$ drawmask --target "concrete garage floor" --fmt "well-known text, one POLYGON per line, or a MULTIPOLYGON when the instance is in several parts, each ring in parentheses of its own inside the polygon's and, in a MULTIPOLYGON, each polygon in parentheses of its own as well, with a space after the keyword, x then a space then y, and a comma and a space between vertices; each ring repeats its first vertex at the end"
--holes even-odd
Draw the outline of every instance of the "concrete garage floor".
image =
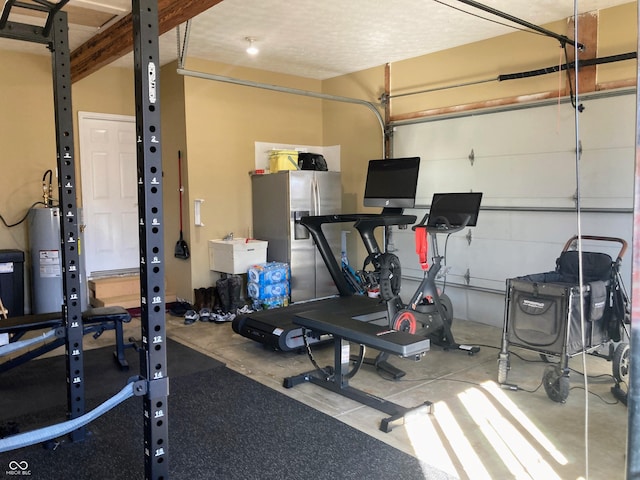
MULTIPOLYGON (((407 373, 400 381, 382 378, 371 366, 365 366, 348 382, 351 386, 406 407, 413 407, 428 401, 433 402, 433 413, 421 412, 404 425, 395 426, 388 434, 379 430, 380 422, 386 414, 309 383, 305 383, 289 389, 283 387, 283 378, 311 370, 313 366, 305 353, 278 352, 233 332, 231 324, 200 322, 185 326, 182 318, 167 315, 166 329, 168 337, 223 362, 230 368, 360 430, 460 479, 605 480, 625 478, 626 464, 627 407, 615 399, 610 390, 613 385, 611 361, 591 355, 585 355, 589 394, 585 395, 582 354, 571 359, 570 393, 564 405, 550 400, 540 382, 546 365, 537 353, 511 347, 511 367, 507 381, 518 386, 518 391, 501 389, 497 383, 497 356, 503 329, 470 321, 454 321, 453 329, 456 342, 481 345, 481 351, 472 356, 460 351, 445 351, 435 346, 419 361, 391 358, 391 363, 407 373)), ((314 348, 314 356, 320 366, 333 365, 333 348, 330 344, 314 348)), ((114 337, 107 332, 99 338, 85 337, 85 349, 114 344, 114 337)), ((125 338, 140 338, 140 319, 134 318, 125 328, 125 338)), ((368 356, 375 357, 376 351, 369 351, 368 356)), ((63 354, 62 348, 51 354, 63 354)))
MULTIPOLYGON (((538 354, 512 348, 509 382, 518 386, 518 391, 503 390, 497 386, 497 352, 502 329, 472 322, 454 321, 454 334, 458 342, 483 345, 480 352, 472 356, 456 351, 444 351, 436 346, 419 361, 391 358, 392 363, 408 373, 400 380, 389 380, 379 376, 371 366, 364 366, 350 382, 351 386, 407 407, 416 406, 428 400, 434 403, 433 414, 422 413, 387 433, 379 430, 380 421, 387 415, 309 383, 286 389, 282 384, 285 377, 313 369, 306 354, 274 351, 233 332, 231 325, 199 322, 186 326, 181 318, 167 315, 167 333, 169 337, 223 362, 230 368, 346 423, 455 476, 464 479, 604 479, 625 478, 627 408, 612 396, 611 362, 591 355, 586 356, 589 395, 585 395, 582 356, 571 359, 571 390, 565 404, 552 402, 540 384, 545 366, 538 354)), ((315 348, 315 356, 321 366, 333 364, 333 348, 329 346, 315 348)), ((130 334, 139 338, 139 320, 134 319, 127 328, 130 334)))

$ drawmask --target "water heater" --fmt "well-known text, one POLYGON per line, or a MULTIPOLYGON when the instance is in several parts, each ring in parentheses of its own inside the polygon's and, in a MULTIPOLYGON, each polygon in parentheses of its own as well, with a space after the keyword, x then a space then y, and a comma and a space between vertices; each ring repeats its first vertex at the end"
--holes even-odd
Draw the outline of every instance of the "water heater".
MULTIPOLYGON (((28 226, 31 267, 31 298, 32 314, 55 312, 61 312, 63 300, 63 280, 62 249, 60 229, 60 212, 58 207, 47 207, 45 208, 32 208, 29 213, 29 222, 28 226)), ((86 281, 83 269, 84 262, 80 261, 81 299, 81 306, 84 311, 87 304, 86 281)))
POLYGON ((32 208, 29 213, 29 239, 31 266, 31 287, 32 313, 38 314, 61 311, 63 302, 62 255, 60 232, 60 213, 58 207, 32 208))

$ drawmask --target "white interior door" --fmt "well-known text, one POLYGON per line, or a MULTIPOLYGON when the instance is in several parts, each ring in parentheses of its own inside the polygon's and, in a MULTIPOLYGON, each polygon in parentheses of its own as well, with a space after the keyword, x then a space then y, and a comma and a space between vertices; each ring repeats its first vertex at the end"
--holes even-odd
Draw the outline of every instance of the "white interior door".
POLYGON ((139 269, 138 214, 135 121, 135 117, 79 112, 79 137, 83 212, 85 265, 88 278, 103 274, 139 269))

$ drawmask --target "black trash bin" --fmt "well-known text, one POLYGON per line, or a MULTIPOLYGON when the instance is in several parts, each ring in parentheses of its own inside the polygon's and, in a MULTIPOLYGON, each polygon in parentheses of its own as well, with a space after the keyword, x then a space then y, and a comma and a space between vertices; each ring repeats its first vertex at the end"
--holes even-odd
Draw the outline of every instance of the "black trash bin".
POLYGON ((0 250, 0 297, 4 305, 8 312, 8 317, 16 317, 24 315, 24 252, 17 250, 0 250))

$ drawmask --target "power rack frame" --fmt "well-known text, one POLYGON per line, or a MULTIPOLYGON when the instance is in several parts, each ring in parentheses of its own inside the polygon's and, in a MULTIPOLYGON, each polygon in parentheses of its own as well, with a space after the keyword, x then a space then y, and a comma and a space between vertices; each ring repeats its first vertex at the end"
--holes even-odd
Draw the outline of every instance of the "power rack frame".
MULTIPOLYGON (((169 467, 168 418, 167 399, 169 392, 167 369, 165 311, 161 141, 160 122, 160 98, 159 81, 160 71, 158 37, 158 8, 156 0, 132 0, 136 113, 140 259, 142 359, 137 394, 143 396, 145 478, 168 478, 169 467)), ((78 242, 77 190, 76 185, 73 125, 73 113, 71 101, 71 72, 67 13, 61 10, 70 0, 61 0, 57 3, 41 0, 30 2, 6 0, 0 18, 0 37, 43 44, 51 51, 54 100, 55 128, 61 216, 61 234, 63 277, 63 299, 62 312, 66 338, 65 346, 68 408, 68 419, 78 418, 85 413, 83 330, 78 242), (26 24, 8 21, 13 7, 41 12, 47 16, 44 26, 26 24)), ((86 427, 81 427, 70 434, 71 441, 80 441, 86 438, 86 427)))
MULTIPOLYGON (((62 254, 63 277, 63 296, 62 313, 64 326, 66 330, 65 352, 66 360, 68 418, 73 419, 85 414, 84 355, 82 348, 83 334, 83 326, 80 290, 78 239, 78 231, 73 124, 71 100, 71 82, 69 54, 67 13, 61 10, 69 0, 63 0, 56 4, 46 3, 27 3, 8 0, 5 4, 0 20, 0 37, 44 44, 51 50, 52 62, 53 92, 57 157, 59 200, 61 215, 60 227, 62 254), (44 27, 32 25, 10 22, 9 16, 13 7, 34 10, 48 14, 44 27)), ((86 433, 85 427, 81 427, 70 434, 72 441, 84 440, 86 433)))

